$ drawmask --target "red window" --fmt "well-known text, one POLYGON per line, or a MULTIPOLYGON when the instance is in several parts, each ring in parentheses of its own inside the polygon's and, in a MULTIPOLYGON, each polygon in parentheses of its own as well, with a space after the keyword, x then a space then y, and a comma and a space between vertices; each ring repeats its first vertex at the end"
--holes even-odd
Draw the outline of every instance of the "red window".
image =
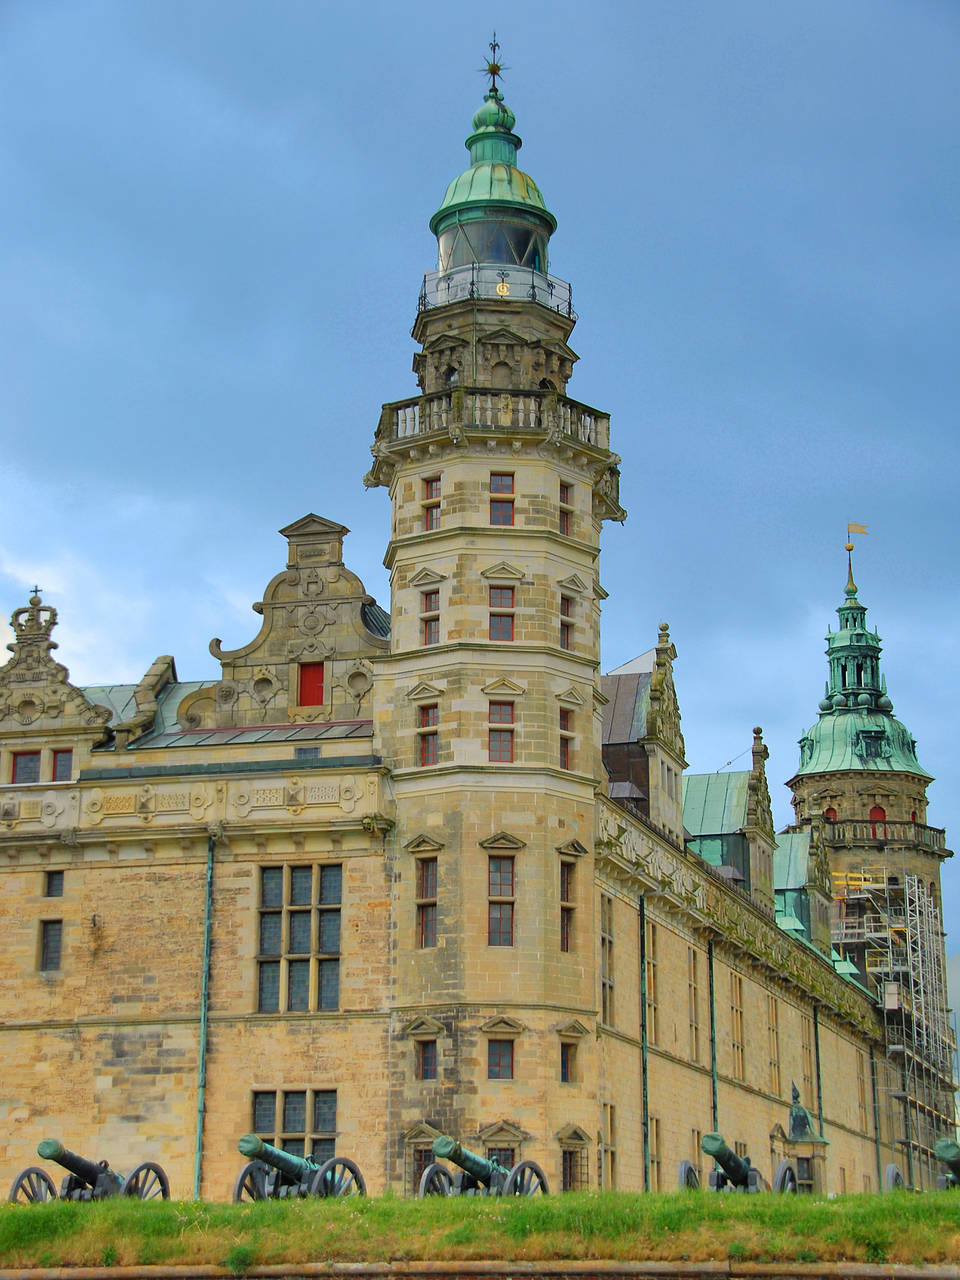
POLYGON ((418 944, 419 948, 431 948, 436 946, 436 903, 423 903, 417 905, 417 922, 418 944))
POLYGON ((438 734, 434 732, 420 735, 420 766, 436 765, 438 761, 438 734))
POLYGON ((514 522, 514 505, 512 501, 500 500, 490 500, 490 524, 496 526, 512 526, 514 522))
POLYGON ((562 902, 568 902, 572 901, 572 892, 574 868, 575 863, 569 862, 560 862, 560 898, 562 902))
POLYGON ((41 752, 19 752, 14 754, 13 761, 13 773, 12 782, 17 783, 34 783, 40 781, 40 772, 41 752))
POLYGON ((837 820, 837 810, 831 806, 825 810, 824 815, 825 820, 833 822, 837 820))
POLYGON ((514 587, 492 586, 489 595, 491 609, 512 609, 514 606, 514 587))
POLYGON ((514 622, 513 615, 490 614, 489 639, 493 641, 514 641, 514 622))
POLYGON ((575 1043, 567 1042, 561 1042, 560 1048, 561 1052, 560 1069, 560 1076, 561 1082, 571 1082, 574 1078, 575 1043))
POLYGON ((489 858, 488 881, 488 893, 491 898, 512 898, 514 894, 514 861, 513 857, 494 856, 489 858))
POLYGON ((424 507, 424 531, 433 531, 440 527, 440 505, 431 505, 424 507))
POLYGON ((418 722, 420 727, 430 727, 438 725, 438 704, 431 704, 419 706, 418 722))
POLYGON ((488 942, 490 946, 513 946, 513 902, 490 902, 489 907, 488 942))
POLYGON ((495 493, 510 494, 514 493, 514 477, 512 473, 491 473, 490 478, 490 492, 495 493))
POLYGON ((422 1080, 433 1080, 437 1078, 437 1044, 436 1040, 417 1041, 417 1077, 422 1080))
POLYGON ((572 608, 573 602, 571 597, 565 595, 561 595, 560 600, 560 613, 562 617, 570 618, 572 615, 572 608))
POLYGON ((298 704, 302 706, 313 706, 322 705, 324 700, 324 663, 302 663, 299 668, 299 681, 298 704))
POLYGON ((439 500, 440 496, 440 476, 428 478, 424 480, 424 498, 427 500, 439 500))
POLYGON ((559 486, 559 501, 561 505, 569 505, 570 503, 571 486, 562 482, 559 486))
POLYGON ((513 762, 513 731, 509 729, 489 729, 489 760, 495 762, 513 762))
POLYGON ((422 644, 428 646, 438 644, 440 639, 439 630, 439 619, 434 618, 423 621, 422 644))
POLYGON ((571 940, 573 916, 573 910, 571 907, 561 906, 560 925, 560 948, 561 952, 570 952, 571 948, 571 940))
POLYGON ((422 593, 422 600, 421 613, 426 614, 437 612, 439 611, 439 590, 433 590, 422 593))
POLYGON ((885 810, 880 806, 875 806, 871 808, 869 816, 872 826, 872 838, 882 839, 886 839, 886 817, 885 810))
POLYGON ((570 536, 570 512, 560 509, 558 516, 558 530, 562 536, 570 536))
POLYGON ((572 721, 572 712, 566 708, 559 708, 559 724, 561 732, 568 732, 572 731, 573 722, 572 721))
POLYGON ((514 1044, 512 1040, 496 1040, 490 1039, 488 1043, 488 1079, 512 1079, 514 1071, 514 1056, 513 1052, 514 1044))
POLYGON ((560 647, 565 650, 570 650, 572 647, 572 639, 573 629, 570 623, 563 622, 560 626, 560 647))
POLYGON ((488 719, 491 723, 510 724, 514 723, 514 704, 511 702, 490 702, 488 719))
POLYGON ((571 750, 569 738, 560 738, 559 765, 561 769, 569 770, 571 766, 571 750))
POLYGON ((72 776, 72 750, 54 750, 53 755, 53 781, 69 781, 72 776))

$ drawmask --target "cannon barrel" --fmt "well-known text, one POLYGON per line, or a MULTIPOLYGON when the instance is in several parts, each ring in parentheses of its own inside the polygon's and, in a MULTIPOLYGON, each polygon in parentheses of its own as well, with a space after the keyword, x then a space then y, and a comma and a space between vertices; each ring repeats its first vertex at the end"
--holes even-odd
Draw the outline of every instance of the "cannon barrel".
POLYGON ((52 1160, 92 1187, 96 1186, 98 1179, 104 1175, 119 1187, 123 1180, 120 1175, 111 1170, 105 1165, 89 1160, 66 1148, 56 1139, 45 1139, 38 1144, 37 1151, 41 1158, 52 1160))
POLYGON ((960 1144, 950 1138, 940 1138, 935 1143, 934 1151, 938 1160, 945 1164, 955 1179, 960 1183, 960 1144))
POLYGON ((507 1173, 498 1163, 484 1158, 465 1148, 458 1142, 447 1136, 440 1136, 433 1141, 432 1150, 435 1158, 450 1160, 485 1185, 489 1184, 494 1173, 507 1173))
POLYGON ((278 1170, 288 1177, 298 1181, 320 1168, 320 1164, 308 1157, 301 1157, 282 1150, 262 1141, 257 1135, 247 1134, 238 1141, 238 1150, 249 1159, 258 1159, 278 1170))
POLYGON ((702 1150, 716 1160, 732 1183, 739 1187, 746 1187, 749 1181, 750 1163, 748 1159, 739 1156, 728 1146, 720 1133, 712 1132, 703 1136, 701 1143, 702 1150))

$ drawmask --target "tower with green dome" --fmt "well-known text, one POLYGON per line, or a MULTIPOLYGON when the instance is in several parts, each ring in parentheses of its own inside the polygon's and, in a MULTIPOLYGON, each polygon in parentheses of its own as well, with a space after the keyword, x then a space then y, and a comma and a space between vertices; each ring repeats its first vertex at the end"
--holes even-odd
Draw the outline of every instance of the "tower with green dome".
MULTIPOLYGON (((409 1069, 391 1074, 388 1128, 404 1138, 389 1176, 408 1184, 430 1149, 424 1114, 435 1132, 478 1134, 485 1150, 537 1159, 555 1186, 585 1185, 588 1146, 604 1121, 592 1083, 602 1071, 594 1006, 599 982, 591 900, 598 798, 606 783, 599 742, 601 589, 598 568, 602 521, 624 519, 608 415, 567 395, 577 355, 567 343, 576 321, 569 284, 549 273, 549 241, 558 224, 534 180, 516 165, 521 142, 490 63, 491 82, 466 140, 471 164, 450 183, 428 226, 436 237, 437 263, 424 275, 414 323, 416 394, 383 405, 366 483, 389 490, 392 533, 385 557, 391 580, 390 653, 376 663, 376 733, 390 772, 397 821, 389 840, 397 851, 397 909, 405 940, 417 939, 396 970, 394 1003, 411 1014, 396 1020, 390 1054, 409 1069), (423 1042, 437 1061, 435 1082, 416 1077, 423 1042), (570 905, 548 909, 562 891, 570 905), (557 1090, 560 1061, 569 1078, 557 1090), (590 1118, 570 1127, 571 1111, 590 1118), (512 1118, 490 1129, 491 1115, 512 1118)), ((682 828, 678 793, 667 822, 677 841, 682 828)))
POLYGON ((896 716, 880 669, 881 637, 869 628, 853 577, 848 545, 848 575, 837 629, 827 633, 828 676, 817 722, 800 737, 800 766, 789 782, 796 816, 791 831, 810 832, 829 860, 833 900, 832 945, 856 966, 859 981, 876 994, 884 1014, 888 1053, 898 1072, 897 1088, 879 1102, 888 1108, 904 1152, 908 1184, 932 1187, 939 1167, 932 1149, 937 1138, 953 1134, 952 1041, 948 1018, 940 886, 941 863, 951 855, 942 829, 927 825, 927 786, 933 780, 918 761, 916 741, 896 716))

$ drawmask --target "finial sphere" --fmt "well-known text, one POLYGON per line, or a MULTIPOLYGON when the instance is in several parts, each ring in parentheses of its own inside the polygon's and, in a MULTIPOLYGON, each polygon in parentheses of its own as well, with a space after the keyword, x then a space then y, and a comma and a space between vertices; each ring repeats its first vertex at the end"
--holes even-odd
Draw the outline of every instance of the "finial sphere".
POLYGON ((848 542, 844 547, 850 553, 854 548, 853 544, 848 542))

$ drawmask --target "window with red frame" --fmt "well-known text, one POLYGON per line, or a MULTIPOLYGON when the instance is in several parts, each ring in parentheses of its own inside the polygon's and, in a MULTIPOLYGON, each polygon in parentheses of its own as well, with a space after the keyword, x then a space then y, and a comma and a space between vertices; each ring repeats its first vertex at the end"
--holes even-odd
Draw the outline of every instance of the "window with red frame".
POLYGON ((490 1039, 488 1043, 488 1079, 512 1079, 514 1072, 514 1042, 510 1040, 498 1040, 490 1039))
POLYGON ((512 500, 490 499, 490 524, 494 526, 512 526, 514 522, 514 505, 512 500))
POLYGON ((489 637, 490 641, 508 642, 514 640, 514 622, 513 615, 491 614, 489 624, 489 637))
POLYGON ((436 476, 430 478, 424 479, 424 499, 428 501, 439 501, 440 497, 440 477, 436 476))
POLYGON ((54 750, 53 755, 53 781, 70 781, 72 777, 72 768, 73 754, 72 750, 54 750))
POLYGON ((435 505, 428 505, 423 508, 423 528, 425 532, 437 530, 440 526, 440 507, 438 503, 435 505))
POLYGON ((419 751, 419 762, 422 767, 438 764, 438 735, 434 733, 427 733, 420 736, 419 751))
POLYGON ((559 727, 560 731, 559 748, 559 764, 562 769, 571 769, 571 758, 573 719, 572 712, 567 708, 559 708, 559 727))
POLYGON ((571 948, 572 931, 574 911, 573 902, 573 894, 574 862, 561 861, 560 866, 560 952, 569 952, 571 948))
POLYGON ((324 700, 324 663, 320 662, 299 664, 298 706, 313 706, 322 705, 324 700))
POLYGON ((514 857, 491 856, 489 860, 488 873, 488 944, 492 946, 513 946, 514 907, 514 857))
POLYGON ((564 536, 570 536, 570 522, 571 512, 569 508, 571 501, 571 485, 561 483, 559 487, 559 498, 558 531, 564 536))
POLYGON ((438 704, 429 704, 419 706, 418 723, 419 727, 426 728, 438 725, 439 721, 438 710, 438 704))
POLYGON ((438 723, 438 704, 433 704, 419 706, 418 711, 418 725, 421 730, 428 730, 420 733, 418 748, 419 762, 421 766, 432 765, 438 763, 438 734, 434 728, 438 723))
POLYGON ((439 602, 439 590, 432 590, 421 593, 421 642, 423 646, 433 645, 439 643, 440 637, 439 602))
POLYGON ((514 609, 514 588, 507 586, 491 586, 489 590, 489 601, 491 609, 514 609))
POLYGON ((514 704, 511 702, 490 702, 488 718, 489 722, 499 724, 512 724, 514 721, 514 704))
POLYGON ((560 647, 565 650, 571 650, 573 641, 573 629, 571 624, 567 622, 561 622, 560 627, 560 647))
POLYGON ((572 617, 572 612, 573 602, 572 597, 565 595, 561 595, 560 600, 560 611, 561 617, 568 618, 572 617))
POLYGON ((490 762, 513 762, 513 729, 493 729, 489 730, 488 744, 489 758, 490 762))
POLYGON ((12 779, 13 783, 25 784, 39 782, 40 774, 41 752, 18 752, 13 755, 13 770, 12 779))
POLYGON ((514 475, 511 473, 504 473, 494 472, 490 474, 490 492, 500 494, 514 494, 514 475))
POLYGON ((437 1076, 437 1040, 424 1040, 417 1042, 416 1052, 417 1062, 417 1078, 423 1080, 435 1080, 437 1076))
POLYGON ((419 948, 436 947, 437 900, 437 872, 438 866, 436 857, 417 860, 416 871, 417 922, 417 939, 419 948))

